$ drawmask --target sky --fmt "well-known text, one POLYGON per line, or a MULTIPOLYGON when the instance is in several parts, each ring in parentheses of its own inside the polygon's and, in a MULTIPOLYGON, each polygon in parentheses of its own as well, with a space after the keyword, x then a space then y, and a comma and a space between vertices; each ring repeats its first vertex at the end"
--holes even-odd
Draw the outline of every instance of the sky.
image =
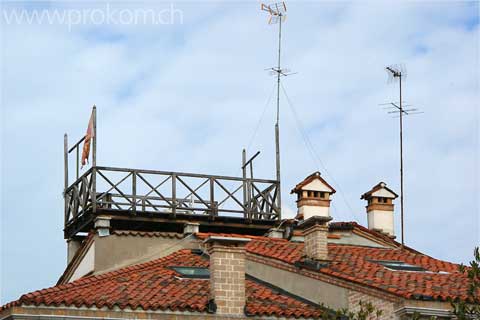
MULTIPOLYGON (((84 135, 93 103, 98 106, 98 165, 240 176, 241 148, 247 148, 250 156, 259 149, 262 153, 255 161, 255 175, 259 178, 275 178, 274 128, 275 107, 273 98, 274 80, 265 70, 276 64, 277 25, 268 25, 268 14, 260 10, 260 3, 252 1, 155 2, 151 1, 21 2, 1 2, 0 49, 1 160, 0 193, 0 304, 16 299, 22 294, 54 285, 66 267, 66 245, 63 236, 63 136, 66 131, 72 141, 84 135), (156 13, 156 19, 132 19, 139 9, 156 13)), ((280 125, 283 212, 285 217, 294 217, 296 209, 294 197, 288 193, 294 185, 316 170, 337 190, 332 201, 331 214, 335 221, 357 221, 366 226, 365 202, 359 196, 381 181, 399 193, 399 123, 379 104, 398 101, 398 83, 388 83, 385 66, 400 63, 405 65, 407 77, 403 83, 404 101, 425 113, 406 117, 404 125, 405 183, 405 240, 407 245, 439 259, 467 263, 480 242, 479 196, 479 103, 480 99, 479 2, 417 1, 378 2, 374 1, 288 1, 288 15, 282 30, 282 65, 297 73, 282 80, 290 102, 281 94, 280 125)), ((395 211, 395 234, 400 234, 399 206, 397 199, 395 211)))

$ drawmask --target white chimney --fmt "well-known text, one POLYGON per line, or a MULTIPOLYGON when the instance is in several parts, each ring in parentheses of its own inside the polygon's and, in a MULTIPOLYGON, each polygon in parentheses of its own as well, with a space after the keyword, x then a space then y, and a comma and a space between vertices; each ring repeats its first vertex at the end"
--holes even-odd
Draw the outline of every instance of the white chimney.
POLYGON ((297 203, 298 213, 297 217, 301 219, 306 220, 313 216, 330 217, 330 211, 329 213, 331 199, 331 195, 335 193, 335 189, 328 184, 321 176, 320 172, 315 172, 303 180, 301 183, 297 184, 291 193, 297 193, 297 203))
POLYGON ((361 199, 367 200, 367 204, 366 209, 368 217, 368 229, 379 231, 387 234, 393 237, 394 235, 394 207, 393 200, 399 196, 395 192, 388 188, 384 182, 380 182, 369 191, 365 193, 361 196, 361 199))

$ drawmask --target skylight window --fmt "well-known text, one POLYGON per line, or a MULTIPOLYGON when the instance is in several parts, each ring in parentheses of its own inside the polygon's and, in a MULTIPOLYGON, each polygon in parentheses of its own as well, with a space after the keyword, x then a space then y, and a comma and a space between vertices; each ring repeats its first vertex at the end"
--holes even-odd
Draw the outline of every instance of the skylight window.
POLYGON ((200 267, 187 267, 178 266, 174 267, 170 267, 172 269, 178 273, 184 278, 208 279, 210 276, 209 270, 208 268, 200 267))
POLYGON ((422 272, 426 272, 427 270, 421 267, 413 265, 411 265, 401 261, 371 261, 377 263, 389 269, 399 271, 407 271, 422 272))

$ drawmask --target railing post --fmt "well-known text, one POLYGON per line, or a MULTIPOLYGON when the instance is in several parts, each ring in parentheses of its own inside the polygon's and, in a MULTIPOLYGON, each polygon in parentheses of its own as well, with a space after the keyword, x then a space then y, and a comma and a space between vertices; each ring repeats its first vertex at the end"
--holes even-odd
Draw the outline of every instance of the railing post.
POLYGON ((244 213, 244 218, 249 219, 250 219, 250 215, 248 207, 247 197, 247 193, 246 174, 246 151, 244 148, 242 151, 242 175, 243 181, 242 179, 243 203, 246 210, 244 213))
POLYGON ((176 209, 177 205, 176 192, 176 175, 174 174, 172 174, 172 216, 175 217, 176 217, 176 209))
POLYGON ((79 175, 79 145, 77 145, 76 150, 76 178, 78 181, 79 175))
POLYGON ((246 185, 247 189, 246 192, 247 196, 246 203, 246 210, 247 218, 250 222, 252 219, 252 215, 251 208, 252 210, 251 203, 251 181, 250 179, 246 179, 246 185))
POLYGON ((215 201, 214 190, 214 183, 215 181, 213 177, 211 177, 210 180, 210 217, 213 221, 214 220, 217 214, 217 210, 215 201))
POLYGON ((136 172, 134 169, 132 172, 132 202, 133 202, 132 206, 132 210, 134 215, 136 214, 136 172))

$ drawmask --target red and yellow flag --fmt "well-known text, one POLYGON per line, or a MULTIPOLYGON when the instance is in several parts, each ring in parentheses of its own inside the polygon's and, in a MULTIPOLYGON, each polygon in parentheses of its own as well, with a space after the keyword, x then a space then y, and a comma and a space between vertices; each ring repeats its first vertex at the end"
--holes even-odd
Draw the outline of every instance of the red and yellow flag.
POLYGON ((83 148, 81 161, 82 167, 88 163, 89 153, 90 155, 90 150, 91 140, 94 136, 93 124, 94 120, 94 112, 92 109, 92 113, 90 118, 85 136, 85 138, 83 148))

